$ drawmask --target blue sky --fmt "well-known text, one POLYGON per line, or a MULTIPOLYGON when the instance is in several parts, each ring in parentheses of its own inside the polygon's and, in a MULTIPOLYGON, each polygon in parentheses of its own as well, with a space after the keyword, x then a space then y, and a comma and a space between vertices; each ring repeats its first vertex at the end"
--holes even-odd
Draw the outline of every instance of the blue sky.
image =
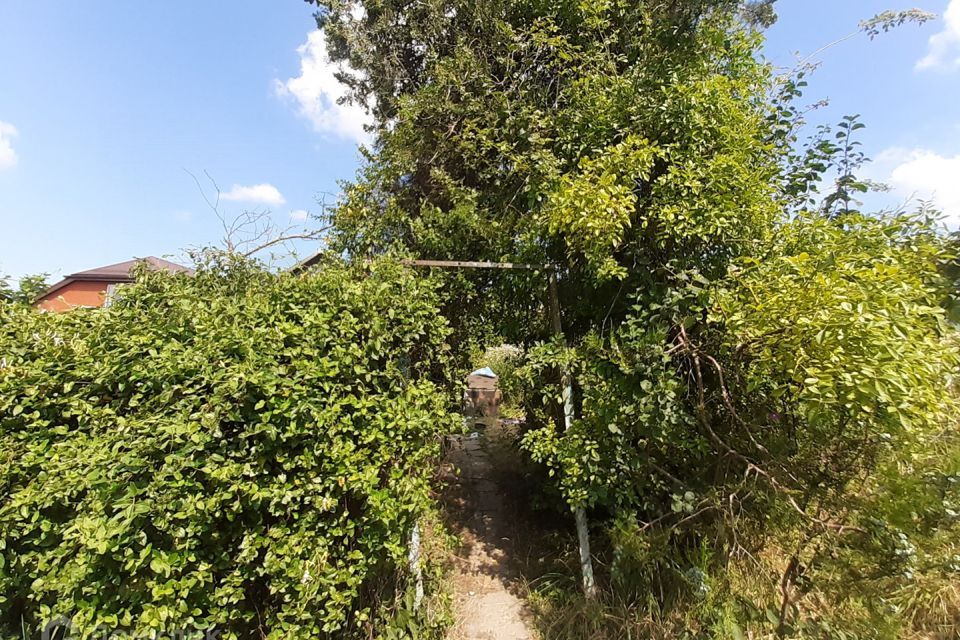
MULTIPOLYGON (((277 225, 300 224, 305 212, 318 213, 317 196, 337 192, 337 181, 354 176, 364 114, 359 109, 334 105, 339 90, 324 59, 322 36, 314 31, 310 7, 298 0, 168 1, 148 4, 111 0, 85 3, 0 0, 0 273, 19 275, 44 271, 56 276, 145 255, 178 256, 184 248, 217 242, 223 233, 188 172, 211 174, 221 189, 221 209, 228 217, 246 209, 270 209, 277 225)), ((827 51, 807 93, 811 102, 827 97, 831 106, 812 115, 813 120, 835 121, 847 113, 860 113, 868 127, 862 136, 868 153, 876 160, 870 175, 894 185, 889 202, 935 193, 939 204, 960 222, 960 0, 931 0, 920 6, 946 17, 920 28, 910 25, 871 41, 860 35, 827 51)), ((887 8, 909 8, 877 0, 778 0, 779 22, 768 32, 767 56, 777 65, 790 68, 801 57, 855 30, 859 21, 887 8)))

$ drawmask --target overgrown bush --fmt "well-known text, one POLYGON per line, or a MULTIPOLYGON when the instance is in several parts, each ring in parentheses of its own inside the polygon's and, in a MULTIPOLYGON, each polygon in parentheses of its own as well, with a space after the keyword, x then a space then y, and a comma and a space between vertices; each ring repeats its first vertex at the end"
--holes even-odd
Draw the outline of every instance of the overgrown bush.
POLYGON ((960 593, 946 586, 960 581, 957 553, 960 456, 951 379, 957 369, 956 335, 939 304, 944 284, 937 264, 945 254, 944 240, 923 216, 866 217, 851 213, 835 220, 804 214, 782 225, 763 259, 745 258, 733 262, 726 277, 709 282, 692 271, 672 299, 654 301, 639 295, 632 317, 606 336, 591 334, 578 349, 559 352, 551 344, 534 349, 532 360, 549 364, 565 357, 576 369, 582 397, 581 417, 567 433, 552 425, 528 434, 524 443, 535 458, 551 466, 569 502, 599 507, 610 515, 611 581, 626 602, 649 599, 652 621, 676 618, 675 610, 686 611, 688 628, 707 628, 718 637, 765 636, 895 638, 926 629, 945 638, 960 631, 960 593))
POLYGON ((46 280, 48 274, 38 274, 25 276, 19 280, 16 288, 12 287, 11 278, 0 274, 0 304, 8 303, 26 305, 32 305, 35 301, 48 287, 46 280))
POLYGON ((195 277, 146 272, 107 309, 44 314, 0 306, 0 632, 5 637, 33 636, 53 616, 72 617, 75 633, 87 638, 97 627, 130 632, 217 629, 221 638, 367 637, 378 616, 403 598, 406 543, 413 523, 430 504, 431 461, 438 452, 438 436, 451 424, 441 383, 446 370, 446 323, 437 312, 434 284, 392 264, 350 268, 333 261, 306 275, 272 274, 245 262, 217 258, 200 267, 195 277))
MULTIPOLYGON (((940 271, 948 245, 927 216, 861 216, 856 198, 873 187, 857 175, 866 158, 855 135, 862 125, 854 115, 804 138, 806 66, 780 77, 763 58, 761 25, 772 20, 771 3, 733 0, 591 0, 450 2, 424 5, 395 0, 315 0, 331 58, 352 67, 343 74, 353 99, 373 105, 375 147, 334 213, 334 245, 351 255, 375 255, 401 247, 415 257, 553 265, 565 340, 551 340, 545 277, 535 269, 496 276, 485 270, 459 276, 458 299, 448 307, 458 330, 523 346, 530 428, 524 443, 570 505, 590 508, 602 598, 585 610, 603 618, 614 603, 652 626, 568 626, 586 637, 894 637, 941 624, 937 633, 956 635, 956 598, 948 591, 956 526, 950 480, 957 472, 948 381, 958 362, 941 306, 952 294, 940 271), (575 374, 573 425, 559 411, 557 375, 563 368, 575 374)), ((884 12, 860 25, 866 36, 931 17, 922 11, 884 12)))

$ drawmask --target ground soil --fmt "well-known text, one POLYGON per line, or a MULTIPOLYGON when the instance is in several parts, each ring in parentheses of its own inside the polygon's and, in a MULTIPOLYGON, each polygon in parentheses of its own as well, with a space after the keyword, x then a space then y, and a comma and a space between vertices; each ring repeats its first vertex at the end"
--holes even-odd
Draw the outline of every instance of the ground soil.
POLYGON ((527 565, 531 559, 520 555, 527 552, 529 537, 537 535, 531 528, 526 505, 518 504, 518 491, 522 492, 523 478, 517 471, 516 451, 512 445, 516 428, 497 419, 488 418, 473 426, 469 435, 449 437, 447 451, 448 479, 444 502, 451 529, 460 537, 461 545, 452 560, 452 582, 455 622, 448 636, 450 640, 535 640, 538 636, 532 627, 532 615, 526 602, 522 567, 527 565))

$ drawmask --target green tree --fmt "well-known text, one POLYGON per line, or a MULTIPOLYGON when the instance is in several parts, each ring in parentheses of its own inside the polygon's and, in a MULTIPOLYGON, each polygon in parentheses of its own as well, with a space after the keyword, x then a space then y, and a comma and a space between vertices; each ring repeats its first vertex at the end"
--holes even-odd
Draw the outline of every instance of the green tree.
POLYGON ((48 287, 47 280, 48 274, 27 275, 20 280, 15 290, 10 283, 10 278, 5 276, 0 276, 0 302, 8 302, 29 305, 33 304, 36 300, 48 287))
MULTIPOLYGON (((318 20, 328 34, 332 58, 348 63, 358 73, 343 75, 357 99, 371 104, 377 117, 378 147, 335 215, 337 247, 360 256, 399 244, 424 258, 507 259, 564 265, 562 291, 567 326, 580 334, 594 322, 623 313, 627 299, 616 292, 646 287, 689 264, 722 273, 726 259, 743 251, 778 213, 771 187, 776 166, 768 135, 763 94, 770 77, 766 67, 752 57, 760 39, 735 16, 736 2, 455 3, 408 6, 402 3, 323 3, 318 20), (603 216, 581 216, 588 206, 604 211, 603 216)), ((531 324, 546 327, 538 318, 539 301, 525 293, 538 284, 516 275, 490 282, 481 276, 465 278, 455 309, 483 306, 505 321, 504 338, 529 341, 531 324)))
MULTIPOLYGON (((423 258, 506 260, 556 265, 568 347, 545 340, 547 324, 535 274, 492 279, 485 275, 456 275, 448 285, 448 312, 462 342, 493 321, 498 337, 526 348, 528 373, 546 392, 560 363, 576 372, 579 417, 571 430, 561 430, 550 407, 530 403, 532 426, 523 443, 533 458, 549 468, 569 504, 590 506, 609 526, 616 551, 611 585, 640 596, 651 616, 682 606, 717 635, 853 633, 862 637, 890 637, 910 621, 894 599, 918 591, 902 559, 924 545, 933 560, 925 575, 952 576, 944 560, 952 547, 930 531, 954 527, 952 494, 930 490, 930 522, 921 526, 902 517, 904 488, 893 473, 917 459, 936 460, 931 484, 945 487, 955 475, 955 445, 946 446, 952 394, 944 392, 957 364, 955 345, 940 304, 949 288, 940 270, 949 248, 927 215, 864 216, 855 199, 871 185, 856 176, 864 158, 856 142, 857 119, 845 118, 836 132, 822 130, 806 150, 797 146, 805 71, 777 79, 758 53, 770 7, 719 1, 560 0, 479 3, 319 2, 318 24, 328 33, 331 57, 351 67, 342 78, 375 115, 376 144, 334 215, 336 250, 367 257, 396 248, 423 258), (834 189, 822 198, 815 187, 835 171, 834 189)), ((870 37, 902 21, 928 19, 922 12, 886 13, 861 25, 870 37)))

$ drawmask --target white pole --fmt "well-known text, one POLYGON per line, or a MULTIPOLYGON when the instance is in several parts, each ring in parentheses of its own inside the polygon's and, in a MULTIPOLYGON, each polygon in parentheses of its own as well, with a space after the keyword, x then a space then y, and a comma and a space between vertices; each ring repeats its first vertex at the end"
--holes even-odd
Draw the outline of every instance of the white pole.
POLYGON ((421 537, 419 524, 417 521, 414 525, 410 538, 410 542, 408 558, 409 569, 411 574, 414 578, 415 588, 414 611, 418 611, 420 607, 424 594, 423 574, 420 560, 421 554, 421 537))
MULTIPOLYGON (((421 534, 419 525, 419 521, 415 521, 410 536, 408 555, 408 565, 410 573, 414 577, 415 588, 414 611, 418 611, 420 607, 424 594, 423 575, 421 563, 421 534)), ((401 365, 405 379, 409 380, 410 376, 410 362, 408 354, 401 365)))
MULTIPOLYGON (((580 562, 584 592, 587 598, 593 598, 596 594, 596 590, 590 550, 589 531, 584 506, 578 506, 573 509, 578 538, 580 562)), ((565 366, 562 375, 563 390, 562 394, 565 431, 572 427, 575 416, 573 378, 565 366)), ((555 274, 551 272, 549 279, 551 314, 551 321, 555 335, 563 337, 558 294, 555 274)))

